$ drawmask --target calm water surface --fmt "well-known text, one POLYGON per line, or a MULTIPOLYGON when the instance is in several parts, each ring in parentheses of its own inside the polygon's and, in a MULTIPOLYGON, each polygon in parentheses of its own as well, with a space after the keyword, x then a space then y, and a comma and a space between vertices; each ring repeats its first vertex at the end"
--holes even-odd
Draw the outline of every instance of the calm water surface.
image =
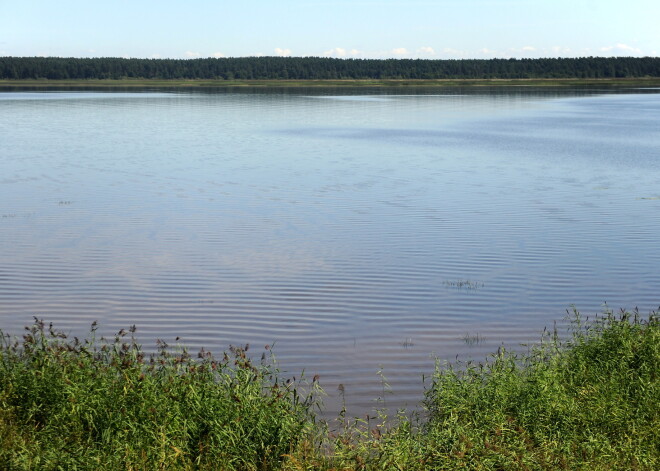
POLYGON ((37 315, 78 336, 96 319, 105 334, 136 324, 141 341, 152 347, 156 337, 221 352, 231 345, 250 343, 257 356, 264 345, 273 343, 282 368, 291 375, 320 373, 330 412, 337 409, 337 385, 344 384, 349 411, 359 414, 369 410, 384 389, 377 371, 382 370, 392 388, 388 406, 416 405, 423 393, 422 375, 431 373, 435 359, 480 358, 501 346, 536 340, 543 327, 561 320, 570 304, 590 315, 600 311, 605 301, 612 309, 636 307, 645 312, 660 306, 660 95, 656 89, 626 91, 505 89, 469 91, 304 90, 275 91, 155 92, 0 92, 0 329, 16 334, 37 315))

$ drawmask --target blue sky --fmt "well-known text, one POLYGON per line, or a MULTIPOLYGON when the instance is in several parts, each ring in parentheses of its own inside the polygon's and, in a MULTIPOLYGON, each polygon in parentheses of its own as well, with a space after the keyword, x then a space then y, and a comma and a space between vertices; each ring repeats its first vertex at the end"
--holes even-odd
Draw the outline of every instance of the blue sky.
POLYGON ((660 0, 425 0, 353 0, 278 0, 191 0, 185 1, 155 0, 0 0, 0 56, 147 57, 166 57, 179 58, 272 55, 384 58, 389 57, 452 58, 625 56, 660 56, 660 0))

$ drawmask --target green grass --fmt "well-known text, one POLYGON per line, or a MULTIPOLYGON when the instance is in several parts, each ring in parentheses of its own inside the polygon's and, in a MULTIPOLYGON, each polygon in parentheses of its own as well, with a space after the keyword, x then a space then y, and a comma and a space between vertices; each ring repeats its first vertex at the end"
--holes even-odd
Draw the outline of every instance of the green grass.
POLYGON ((302 383, 280 380, 269 349, 260 362, 250 361, 246 348, 234 348, 220 361, 203 352, 194 359, 184 350, 172 349, 160 342, 158 353, 147 357, 132 336, 123 331, 110 341, 96 341, 94 328, 88 340, 71 339, 38 321, 26 333, 21 344, 11 343, 6 337, 0 358, 0 469, 223 469, 230 470, 276 469, 314 425, 313 408, 316 383, 310 385, 310 394, 301 395, 302 383))
POLYGON ((660 86, 660 78, 654 77, 643 78, 569 79, 422 79, 348 79, 326 80, 225 80, 199 79, 131 79, 49 80, 45 79, 23 80, 0 80, 0 89, 10 87, 33 87, 38 88, 61 87, 87 88, 108 87, 154 87, 195 88, 220 87, 371 87, 498 87, 503 86, 548 87, 603 86, 630 86, 655 87, 660 86))
POLYGON ((502 350, 483 365, 470 364, 460 370, 450 368, 437 371, 426 401, 431 417, 424 437, 434 445, 425 458, 442 467, 457 459, 468 467, 491 469, 656 469, 660 464, 660 327, 657 316, 642 321, 637 313, 625 313, 617 317, 609 313, 604 317, 583 327, 577 313, 571 324, 573 335, 563 344, 554 334, 545 336, 542 343, 523 355, 502 350))
POLYGON ((438 366, 425 399, 426 419, 422 422, 403 418, 385 434, 371 433, 363 427, 358 440, 352 439, 338 445, 336 454, 340 469, 399 469, 403 470, 450 469, 516 470, 595 469, 660 469, 660 319, 655 312, 644 320, 635 312, 616 315, 609 312, 595 321, 585 324, 576 312, 570 324, 570 337, 563 342, 556 334, 545 334, 540 343, 523 354, 501 350, 483 363, 474 364, 438 366))
POLYGON ((567 335, 545 332, 540 342, 522 352, 501 349, 481 363, 438 365, 420 411, 360 420, 348 418, 343 413, 332 427, 314 418, 320 390, 316 382, 282 381, 268 351, 261 362, 251 361, 245 349, 234 349, 219 362, 204 352, 195 360, 182 350, 172 350, 161 344, 157 353, 147 358, 132 336, 123 332, 110 341, 84 340, 69 339, 39 322, 29 328, 22 342, 11 343, 7 337, 0 353, 0 469, 162 469, 411 470, 470 469, 478 470, 633 469, 660 470, 660 318, 657 312, 642 317, 636 312, 607 313, 588 323, 575 312, 567 335))

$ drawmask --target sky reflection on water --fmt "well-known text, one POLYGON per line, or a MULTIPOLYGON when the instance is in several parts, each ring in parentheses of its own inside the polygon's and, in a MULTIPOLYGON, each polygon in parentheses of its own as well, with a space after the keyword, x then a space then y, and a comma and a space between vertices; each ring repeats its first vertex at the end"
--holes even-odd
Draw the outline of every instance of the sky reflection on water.
POLYGON ((481 357, 504 343, 510 346, 536 339, 543 327, 559 320, 571 304, 592 315, 606 302, 613 308, 638 306, 645 311, 660 306, 659 190, 660 172, 660 95, 604 93, 585 90, 457 90, 453 93, 339 89, 323 90, 188 92, 0 92, 0 328, 16 334, 35 314, 79 335, 96 319, 107 334, 135 323, 145 344, 180 336, 187 345, 221 351, 231 344, 276 345, 275 353, 289 373, 321 374, 330 410, 337 407, 336 385, 344 383, 350 411, 367 412, 383 389, 376 372, 381 366, 395 393, 388 401, 392 407, 417 403, 422 391, 421 378, 432 371, 434 358, 481 357), (480 342, 464 341, 479 334, 480 342))

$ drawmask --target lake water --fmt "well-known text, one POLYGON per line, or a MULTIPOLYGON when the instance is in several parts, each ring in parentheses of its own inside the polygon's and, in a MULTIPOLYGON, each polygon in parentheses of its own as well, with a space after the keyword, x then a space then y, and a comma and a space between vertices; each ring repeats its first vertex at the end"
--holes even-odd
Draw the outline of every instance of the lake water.
POLYGON ((501 346, 537 340, 542 329, 560 320, 571 304, 586 314, 601 312, 604 301, 613 309, 638 307, 644 312, 660 307, 660 90, 377 89, 153 91, 0 92, 0 329, 16 335, 36 315, 75 335, 84 334, 95 319, 107 335, 136 323, 141 341, 151 348, 158 337, 172 343, 178 335, 187 346, 221 352, 231 345, 251 344, 256 356, 270 343, 287 375, 320 374, 330 413, 338 409, 338 384, 343 384, 350 414, 368 412, 383 392, 380 369, 393 390, 386 397, 388 407, 415 406, 423 395, 422 376, 431 374, 435 359, 481 358, 501 346))

